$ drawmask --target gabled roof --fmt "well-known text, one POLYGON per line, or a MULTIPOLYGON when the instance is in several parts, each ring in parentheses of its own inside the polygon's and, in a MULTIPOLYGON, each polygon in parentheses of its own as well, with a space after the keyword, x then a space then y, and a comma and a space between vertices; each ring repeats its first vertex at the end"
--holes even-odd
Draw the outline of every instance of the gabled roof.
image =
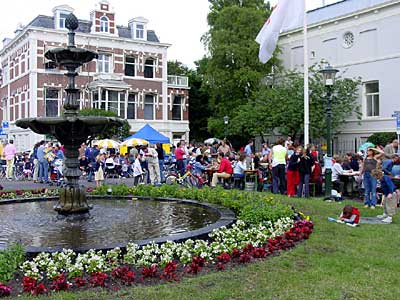
MULTIPOLYGON (((49 16, 39 15, 26 26, 31 26, 51 29, 55 29, 54 22, 54 17, 49 16)), ((85 20, 79 20, 79 26, 77 32, 87 33, 91 33, 91 28, 92 22, 85 20)), ((130 28, 123 26, 117 26, 118 36, 124 38, 132 38, 130 28)), ((159 43, 160 42, 158 38, 153 30, 147 30, 147 41, 159 43)))

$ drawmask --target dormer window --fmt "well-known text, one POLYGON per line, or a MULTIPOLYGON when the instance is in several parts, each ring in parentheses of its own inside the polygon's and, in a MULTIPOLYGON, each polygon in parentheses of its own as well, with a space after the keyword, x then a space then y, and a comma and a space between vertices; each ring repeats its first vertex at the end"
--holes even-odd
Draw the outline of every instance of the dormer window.
POLYGON ((54 16, 54 28, 57 29, 66 29, 65 25, 65 21, 69 14, 72 13, 73 13, 74 9, 71 7, 67 5, 61 5, 56 7, 52 9, 54 16))
POLYGON ((102 16, 100 19, 100 32, 108 33, 109 31, 109 21, 107 17, 106 16, 102 16))
POLYGON ((146 40, 147 38, 147 28, 148 20, 142 17, 138 17, 130 20, 128 24, 131 30, 131 36, 133 39, 142 40, 146 40))
POLYGON ((136 24, 136 39, 144 39, 144 25, 142 24, 136 24))
POLYGON ((59 28, 61 29, 65 29, 65 21, 68 15, 69 14, 64 13, 60 13, 59 18, 59 28))

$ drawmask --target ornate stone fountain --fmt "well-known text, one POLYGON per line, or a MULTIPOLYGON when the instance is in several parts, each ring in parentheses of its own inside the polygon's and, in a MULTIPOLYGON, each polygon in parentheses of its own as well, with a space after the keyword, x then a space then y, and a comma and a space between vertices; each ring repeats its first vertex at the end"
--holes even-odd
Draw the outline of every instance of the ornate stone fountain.
POLYGON ((67 71, 66 75, 69 80, 66 90, 66 98, 64 102, 62 115, 59 117, 49 117, 27 118, 16 121, 16 125, 22 128, 29 128, 33 131, 39 134, 51 134, 64 146, 65 152, 65 168, 63 174, 66 179, 66 185, 60 189, 59 201, 54 209, 62 215, 87 213, 91 208, 86 199, 85 188, 80 186, 78 182, 81 174, 79 167, 78 155, 79 155, 78 149, 81 144, 87 142, 88 138, 115 126, 123 126, 123 120, 118 118, 109 117, 83 116, 79 116, 79 90, 75 85, 75 78, 78 74, 76 69, 98 57, 97 52, 75 47, 75 31, 78 27, 78 20, 75 15, 71 14, 66 18, 65 25, 68 30, 68 46, 65 48, 59 48, 51 49, 45 53, 45 57, 59 65, 63 66, 67 71))

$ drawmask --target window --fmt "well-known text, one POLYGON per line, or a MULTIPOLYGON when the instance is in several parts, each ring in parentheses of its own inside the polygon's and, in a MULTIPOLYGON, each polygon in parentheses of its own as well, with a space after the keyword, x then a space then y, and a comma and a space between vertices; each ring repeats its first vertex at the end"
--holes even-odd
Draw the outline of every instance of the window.
POLYGON ((372 117, 379 116, 379 82, 377 81, 373 82, 365 83, 365 87, 366 105, 366 116, 368 117, 372 117))
POLYGON ((147 78, 154 78, 154 59, 146 59, 145 64, 144 73, 144 77, 147 78))
POLYGON ((125 56, 125 75, 128 76, 135 76, 135 70, 136 62, 136 58, 132 56, 125 56))
POLYGON ((59 112, 59 95, 60 91, 57 89, 46 88, 45 93, 45 116, 48 117, 54 117, 58 116, 59 112))
POLYGON ((126 92, 124 91, 121 92, 102 89, 100 94, 101 96, 99 99, 99 92, 95 90, 92 94, 92 107, 96 109, 101 109, 111 111, 121 118, 125 118, 125 96, 126 92))
POLYGON ((9 79, 9 70, 8 65, 5 65, 3 68, 2 73, 2 77, 3 85, 8 83, 9 79))
POLYGON ((100 19, 100 32, 103 32, 108 33, 109 31, 109 21, 107 17, 106 16, 102 16, 100 19))
POLYGON ((131 93, 128 95, 127 112, 127 119, 136 119, 136 95, 131 93))
POLYGON ((24 53, 21 57, 20 68, 21 74, 24 74, 26 70, 26 57, 24 53))
POLYGON ((111 73, 111 55, 105 54, 101 54, 98 56, 97 63, 97 72, 100 73, 111 73))
POLYGON ((60 13, 59 16, 59 27, 60 29, 64 29, 65 27, 65 21, 68 15, 69 14, 64 13, 60 13))
POLYGON ((173 97, 172 115, 172 120, 181 120, 182 118, 182 97, 177 95, 173 97))
POLYGON ((118 92, 114 91, 108 91, 108 110, 118 115, 118 92))
POLYGON ((142 24, 136 24, 136 39, 144 39, 144 25, 142 24))
POLYGON ((153 120, 154 118, 154 96, 152 95, 147 95, 145 96, 144 107, 144 119, 147 120, 153 120))

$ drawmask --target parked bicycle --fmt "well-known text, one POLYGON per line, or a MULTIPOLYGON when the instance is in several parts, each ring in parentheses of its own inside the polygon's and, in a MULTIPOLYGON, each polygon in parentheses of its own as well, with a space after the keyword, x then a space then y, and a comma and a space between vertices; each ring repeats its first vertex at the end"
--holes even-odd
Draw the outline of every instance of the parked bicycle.
POLYGON ((182 186, 190 188, 194 187, 198 187, 198 188, 202 187, 203 183, 204 183, 202 178, 192 173, 192 166, 188 165, 186 169, 186 171, 181 177, 180 173, 176 172, 172 172, 167 174, 166 179, 166 184, 172 185, 173 184, 178 184, 182 186))

